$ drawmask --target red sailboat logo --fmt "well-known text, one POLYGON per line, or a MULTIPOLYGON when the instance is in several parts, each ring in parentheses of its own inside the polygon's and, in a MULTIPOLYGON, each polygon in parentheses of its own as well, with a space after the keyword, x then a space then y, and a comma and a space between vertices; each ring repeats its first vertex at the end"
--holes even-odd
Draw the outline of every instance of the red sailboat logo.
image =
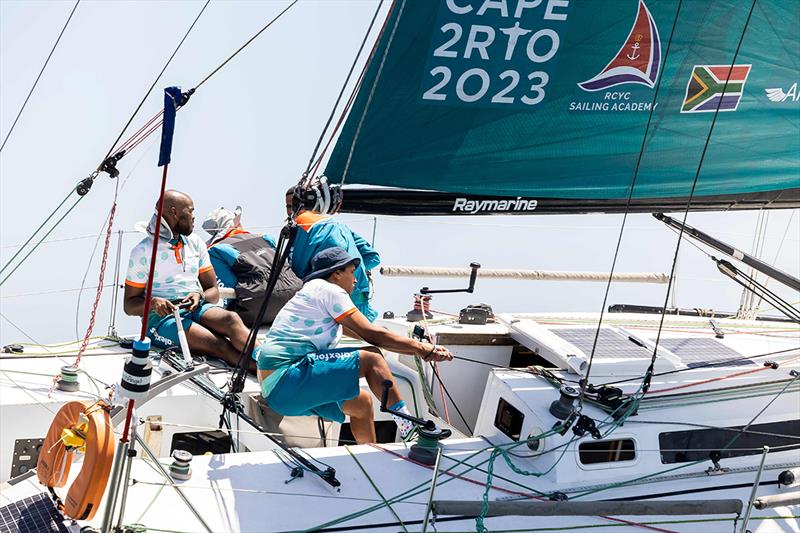
POLYGON ((607 89, 614 86, 629 83, 635 83, 644 85, 653 88, 657 79, 661 64, 661 44, 657 27, 653 18, 643 0, 639 0, 638 11, 636 19, 625 42, 615 56, 602 71, 592 78, 577 85, 585 91, 597 91, 607 89))

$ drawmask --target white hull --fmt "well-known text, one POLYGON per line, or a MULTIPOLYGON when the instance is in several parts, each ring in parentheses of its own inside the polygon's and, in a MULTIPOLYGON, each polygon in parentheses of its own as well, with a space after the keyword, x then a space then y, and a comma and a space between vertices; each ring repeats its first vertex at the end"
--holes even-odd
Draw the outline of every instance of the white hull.
MULTIPOLYGON (((557 380, 577 381, 581 352, 575 329, 595 330, 596 315, 506 315, 497 323, 478 326, 457 324, 443 316, 429 322, 429 330, 458 357, 438 370, 451 400, 439 388, 428 367, 420 378, 411 359, 387 353, 387 358, 409 404, 418 415, 431 419, 423 388, 435 381, 429 396, 439 414, 451 423, 434 417, 438 424, 455 428, 455 437, 443 442, 440 472, 433 500, 481 501, 486 490, 490 454, 495 446, 507 447, 516 473, 500 455, 491 461, 494 477, 488 492, 488 502, 548 497, 561 492, 572 501, 615 500, 741 500, 746 510, 762 457, 758 435, 725 448, 744 452, 722 457, 716 470, 704 447, 690 443, 689 458, 679 459, 664 437, 686 431, 789 423, 800 419, 800 380, 793 380, 790 371, 799 369, 800 339, 796 326, 778 323, 719 321, 727 336, 718 345, 706 318, 667 317, 662 334, 662 343, 676 351, 660 354, 651 388, 634 415, 618 428, 607 410, 592 401, 585 404, 582 412, 596 422, 604 438, 578 437, 571 431, 542 438, 534 452, 526 444, 526 437, 547 432, 558 420, 548 408, 559 397, 557 380), (716 346, 726 354, 680 352, 675 342, 686 338, 707 339, 696 346, 716 346), (512 406, 520 426, 515 429, 499 420, 501 402, 512 406), (708 366, 708 362, 723 360, 732 352, 740 359, 735 366, 708 366), (614 441, 621 445, 587 453, 584 445, 614 441), (546 363, 551 373, 530 373, 524 368, 533 363, 546 363), (777 370, 763 365, 767 360, 779 363, 777 370)), ((286 484, 291 472, 273 450, 274 444, 251 427, 232 419, 242 452, 194 457, 191 480, 179 482, 190 502, 212 531, 292 531, 325 528, 341 531, 420 531, 425 517, 433 470, 408 459, 404 443, 305 449, 304 453, 334 468, 342 489, 338 493, 310 472, 286 484), (387 508, 375 487, 392 506, 387 508)), ((44 435, 54 412, 65 400, 94 398, 91 386, 83 375, 81 393, 56 393, 48 399, 50 378, 64 362, 53 358, 8 358, 0 360, 0 467, 6 480, 15 439, 44 435), (23 369, 38 375, 14 373, 23 369)), ((615 516, 607 517, 489 517, 485 524, 491 531, 582 530, 590 526, 601 529, 634 525, 637 529, 686 532, 739 531, 741 519, 734 525, 735 515, 685 516, 615 516)), ((205 530, 161 475, 140 455, 134 462, 123 523, 170 531, 201 531, 205 530)), ((175 433, 217 428, 220 404, 186 381, 138 408, 136 417, 161 416, 160 438, 144 435, 165 465, 175 433)), ((625 394, 637 391, 649 359, 646 347, 657 331, 658 318, 641 315, 609 315, 603 325, 644 345, 644 359, 624 345, 605 351, 601 342, 594 357, 590 381, 595 384, 618 381, 625 394)), ((781 443, 768 452, 756 495, 765 496, 798 492, 798 482, 789 487, 776 483, 781 472, 792 471, 800 480, 800 449, 781 443)), ((799 531, 800 505, 753 511, 748 529, 755 532, 799 531)), ((109 383, 118 379, 125 351, 117 348, 83 358, 83 367, 97 379, 109 383)), ((315 418, 280 427, 295 445, 319 446, 315 418)), ((1 507, 44 490, 33 476, 3 485, 1 507)), ((475 531, 475 518, 437 516, 436 531, 475 531)), ((406 334, 412 325, 400 319, 383 322, 387 327, 406 334)), ((336 424, 326 427, 329 444, 338 443, 340 427, 336 424)), ((258 385, 249 379, 245 393, 257 393, 258 385)), ((102 522, 102 509, 90 523, 96 527, 102 522)), ((766 443, 777 430, 762 431, 766 443)), ((227 374, 212 376, 222 386, 227 374)), ((386 413, 377 413, 377 420, 388 420, 386 413)))

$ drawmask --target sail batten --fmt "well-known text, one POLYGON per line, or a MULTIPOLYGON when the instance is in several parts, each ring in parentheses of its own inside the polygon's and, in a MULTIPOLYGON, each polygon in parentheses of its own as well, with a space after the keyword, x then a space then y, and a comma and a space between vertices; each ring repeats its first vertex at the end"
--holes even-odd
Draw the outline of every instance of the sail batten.
MULTIPOLYGON (((325 172, 331 182, 341 182, 347 166, 346 183, 434 191, 439 194, 530 198, 541 205, 570 203, 572 212, 617 210, 627 200, 635 175, 632 204, 668 211, 689 196, 714 115, 716 123, 700 172, 691 208, 706 209, 793 207, 800 205, 800 70, 791 52, 800 48, 800 12, 789 5, 794 0, 761 0, 743 34, 749 4, 730 0, 682 3, 677 0, 607 0, 599 10, 597 2, 558 2, 524 3, 471 0, 424 2, 398 0, 385 27, 396 28, 390 47, 386 36, 379 42, 325 172)), ((346 211, 355 204, 345 199, 346 211)))

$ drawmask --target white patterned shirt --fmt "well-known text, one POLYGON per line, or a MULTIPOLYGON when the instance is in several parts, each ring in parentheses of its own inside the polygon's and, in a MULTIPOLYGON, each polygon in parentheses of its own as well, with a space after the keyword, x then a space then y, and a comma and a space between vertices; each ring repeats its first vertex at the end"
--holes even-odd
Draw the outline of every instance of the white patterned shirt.
MULTIPOLYGON (((171 300, 182 299, 192 292, 203 292, 199 280, 199 274, 213 269, 206 246, 202 239, 194 233, 188 236, 181 236, 171 241, 159 238, 153 281, 153 296, 171 300)), ((149 266, 153 243, 152 236, 149 235, 134 247, 131 252, 125 284, 133 287, 144 288, 148 280, 149 266)))

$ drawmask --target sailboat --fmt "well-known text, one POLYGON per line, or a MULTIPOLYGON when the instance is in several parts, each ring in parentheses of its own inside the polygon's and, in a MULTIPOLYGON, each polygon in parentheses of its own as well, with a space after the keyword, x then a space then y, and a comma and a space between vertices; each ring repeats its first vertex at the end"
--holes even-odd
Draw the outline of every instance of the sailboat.
MULTIPOLYGON (((117 446, 112 478, 99 484, 90 455, 63 477, 64 485, 43 486, 41 441, 19 439, 21 423, 53 425, 40 406, 55 410, 76 400, 88 402, 82 433, 98 437, 107 423, 120 432, 127 411, 122 404, 95 409, 104 385, 117 382, 130 349, 109 341, 96 341, 79 374, 60 376, 80 389, 48 392, 49 377, 63 365, 56 357, 1 359, 2 459, 15 446, 9 480, 3 483, 0 504, 3 530, 68 531, 87 527, 105 531, 577 531, 620 527, 660 531, 798 531, 800 456, 800 340, 796 308, 753 277, 742 263, 797 291, 797 273, 781 272, 687 224, 687 214, 699 210, 794 209, 800 206, 800 111, 788 92, 799 71, 790 50, 797 48, 800 13, 785 1, 705 2, 619 0, 597 3, 538 1, 395 0, 342 120, 329 133, 333 151, 313 159, 299 201, 349 212, 415 215, 614 213, 630 214, 654 212, 680 233, 678 243, 698 238, 722 273, 774 303, 784 316, 748 318, 709 310, 669 308, 666 297, 651 307, 622 306, 582 313, 505 313, 485 305, 469 306, 455 316, 430 310, 428 296, 461 290, 470 295, 486 276, 533 277, 545 274, 489 271, 476 264, 456 272, 417 271, 417 275, 463 276, 466 288, 424 287, 413 311, 404 316, 385 315, 378 323, 400 334, 426 336, 454 351, 455 361, 433 367, 393 353, 384 354, 420 425, 415 440, 401 442, 384 405, 375 405, 379 444, 348 445, 347 426, 300 417, 284 419, 263 408, 254 379, 244 379, 234 407, 220 413, 230 372, 171 354, 139 354, 155 363, 150 391, 139 398, 133 436, 117 446), (84 497, 79 513, 70 515, 70 498, 84 497)), ((668 275, 632 277, 670 285, 675 264, 668 275)), ((608 284, 620 276, 615 261, 601 278, 608 284)), ((74 447, 98 451, 97 444, 86 438, 74 447)), ((74 436, 53 439, 56 447, 74 436)))

